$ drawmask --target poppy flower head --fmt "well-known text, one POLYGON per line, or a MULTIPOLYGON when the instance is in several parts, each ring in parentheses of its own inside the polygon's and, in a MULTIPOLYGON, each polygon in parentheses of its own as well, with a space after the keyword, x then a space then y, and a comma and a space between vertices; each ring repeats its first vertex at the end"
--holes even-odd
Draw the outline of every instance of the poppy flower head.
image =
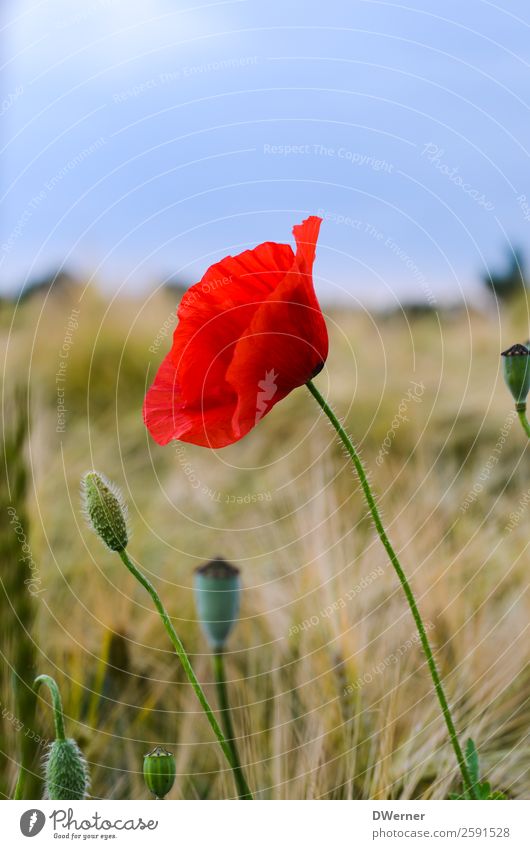
POLYGON ((174 439, 214 448, 224 447, 241 439, 285 396, 320 371, 327 357, 328 341, 326 325, 313 288, 312 271, 321 219, 311 216, 293 228, 296 253, 289 245, 267 242, 234 257, 228 256, 208 269, 200 282, 191 287, 184 296, 177 311, 179 321, 174 333, 172 347, 162 363, 144 401, 144 421, 154 440, 163 445, 174 439))

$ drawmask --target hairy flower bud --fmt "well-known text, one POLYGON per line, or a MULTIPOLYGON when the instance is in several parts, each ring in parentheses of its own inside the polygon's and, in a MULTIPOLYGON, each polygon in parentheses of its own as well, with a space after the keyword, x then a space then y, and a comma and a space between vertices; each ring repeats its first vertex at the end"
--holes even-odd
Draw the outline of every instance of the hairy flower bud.
POLYGON ((503 358, 503 369, 505 382, 513 397, 516 403, 516 408, 524 410, 526 406, 526 401, 530 388, 530 350, 524 345, 520 344, 516 344, 500 354, 503 358))
POLYGON ((75 740, 66 738, 65 734, 63 710, 61 696, 56 682, 51 676, 44 674, 38 676, 34 682, 34 692, 38 692, 40 686, 45 685, 48 689, 51 696, 56 739, 49 745, 44 760, 45 794, 49 800, 79 800, 85 798, 89 788, 89 773, 86 761, 75 740))
POLYGON ((89 775, 86 761, 75 740, 71 739, 57 739, 50 744, 44 760, 45 782, 45 796, 51 800, 80 800, 86 797, 89 784, 89 775))
POLYGON ((176 770, 175 758, 173 754, 159 745, 150 752, 144 756, 143 773, 145 782, 150 792, 158 799, 162 799, 169 793, 173 786, 175 780, 176 770))
POLYGON ((119 489, 103 475, 94 470, 85 474, 82 480, 82 495, 86 517, 91 527, 109 549, 113 551, 123 551, 128 545, 127 513, 126 505, 119 489))
POLYGON ((195 570, 194 584, 196 605, 199 619, 204 633, 211 647, 216 651, 222 649, 228 636, 237 620, 239 613, 241 587, 239 570, 221 558, 216 558, 195 570))

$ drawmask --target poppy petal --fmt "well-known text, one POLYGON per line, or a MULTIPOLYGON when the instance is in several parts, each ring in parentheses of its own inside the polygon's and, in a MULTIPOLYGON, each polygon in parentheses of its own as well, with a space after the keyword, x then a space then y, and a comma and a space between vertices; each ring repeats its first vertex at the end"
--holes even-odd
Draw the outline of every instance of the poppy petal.
POLYGON ((144 420, 154 439, 161 445, 175 439, 215 448, 223 447, 240 439, 280 400, 296 387, 304 383, 318 371, 327 357, 328 340, 325 322, 313 288, 312 269, 321 219, 312 216, 293 228, 296 244, 296 256, 289 245, 266 242, 235 257, 230 256, 211 266, 201 280, 186 293, 178 309, 179 323, 174 333, 172 348, 160 367, 144 401, 144 420))
POLYGON ((233 355, 234 346, 249 323, 258 305, 269 296, 293 265, 294 255, 289 245, 266 242, 235 257, 229 256, 209 268, 202 280, 187 292, 178 309, 179 324, 174 332, 172 354, 182 389, 182 397, 189 403, 198 403, 202 397, 216 397, 220 403, 227 390, 225 373, 233 355))
POLYGON ((273 406, 295 388, 307 382, 327 358, 328 340, 326 325, 314 291, 311 273, 320 223, 320 219, 312 216, 294 229, 298 247, 294 266, 271 295, 256 311, 245 333, 237 343, 232 360, 226 374, 227 381, 237 393, 238 401, 233 420, 234 431, 239 439, 246 434, 273 406))
POLYGON ((144 403, 144 422, 151 435, 159 445, 165 445, 174 439, 180 439, 187 442, 207 447, 224 447, 234 441, 231 421, 238 397, 230 389, 225 395, 224 401, 217 405, 210 402, 193 406, 187 405, 183 402, 172 355, 168 354, 159 368, 154 381, 146 395, 144 403))

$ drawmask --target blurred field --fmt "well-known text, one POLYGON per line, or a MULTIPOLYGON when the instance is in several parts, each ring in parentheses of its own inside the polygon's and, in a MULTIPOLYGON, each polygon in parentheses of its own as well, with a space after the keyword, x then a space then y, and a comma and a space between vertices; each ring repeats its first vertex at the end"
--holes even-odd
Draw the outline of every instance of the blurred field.
MULTIPOLYGON (((121 295, 109 302, 91 288, 68 286, 53 296, 38 294, 17 308, 5 302, 0 308, 5 397, 10 398, 15 385, 29 381, 31 409, 29 539, 41 582, 33 631, 39 671, 55 675, 61 687, 70 734, 78 739, 91 765, 94 797, 146 798, 141 771, 143 753, 159 742, 176 751, 178 777, 171 795, 176 798, 224 798, 234 796, 233 784, 149 601, 119 562, 85 527, 79 508, 79 478, 91 466, 103 471, 123 488, 131 510, 131 553, 155 582, 214 702, 209 654, 195 617, 191 587, 193 569, 214 555, 223 555, 241 567, 244 585, 242 618, 231 639, 228 669, 241 751, 251 785, 261 798, 444 798, 459 780, 409 612, 368 519, 349 464, 304 387, 285 400, 241 443, 216 453, 185 445, 160 448, 149 439, 140 418, 143 394, 170 342, 169 336, 153 354, 158 334, 175 309, 175 295, 163 291, 139 301, 121 295), (57 409, 58 389, 64 389, 64 433, 57 409)), ((330 310, 331 356, 317 383, 329 396, 362 450, 391 535, 417 593, 462 735, 476 739, 486 778, 513 798, 530 797, 529 700, 530 695, 528 543, 530 487, 527 440, 511 414, 511 401, 499 375, 499 350, 528 336, 528 305, 520 301, 502 314, 461 311, 382 315, 330 310), (378 454, 399 409, 403 416, 385 456, 378 454), (520 511, 512 529, 506 529, 513 511, 520 511)), ((15 759, 18 730, 5 716, 2 721, 2 748, 15 759)), ((50 710, 41 702, 36 728, 44 738, 52 733, 50 710)), ((4 795, 11 795, 17 770, 11 760, 2 779, 4 795)), ((3 678, 2 707, 12 705, 8 675, 3 678)))

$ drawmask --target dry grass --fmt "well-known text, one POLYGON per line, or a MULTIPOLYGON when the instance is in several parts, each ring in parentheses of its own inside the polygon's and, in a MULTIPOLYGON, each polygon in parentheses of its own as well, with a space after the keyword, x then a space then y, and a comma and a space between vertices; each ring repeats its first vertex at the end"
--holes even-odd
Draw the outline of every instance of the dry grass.
MULTIPOLYGON (((100 797, 146 797, 140 772, 143 753, 159 742, 177 753, 176 798, 233 796, 233 783, 146 596, 114 558, 85 527, 79 514, 79 478, 93 465, 121 484, 129 502, 133 534, 130 551, 154 580, 214 702, 209 656, 195 619, 191 586, 193 567, 219 553, 241 566, 245 588, 241 621, 233 635, 227 662, 241 751, 251 785, 262 798, 444 798, 459 780, 409 613, 383 551, 366 518, 364 505, 346 459, 304 388, 284 400, 242 443, 216 453, 189 446, 160 448, 148 439, 140 418, 144 389, 168 344, 155 355, 148 350, 173 307, 170 295, 159 293, 144 303, 122 297, 109 304, 88 291, 80 299, 75 289, 56 298, 31 300, 14 317, 5 306, 1 321, 9 382, 29 375, 34 423, 31 449, 33 546, 43 575, 35 635, 40 654, 39 671, 54 674, 61 685, 70 732, 78 738, 91 764, 93 794, 100 797), (56 433, 56 372, 71 307, 81 310, 68 358, 64 384, 67 414, 65 433, 56 433)), ((499 349, 527 335, 526 306, 520 305, 502 318, 460 312, 416 317, 331 313, 332 343, 328 369, 318 378, 360 446, 389 529, 418 596, 462 734, 476 739, 486 777, 513 798, 528 798, 530 788, 528 624, 528 513, 508 532, 509 517, 529 489, 527 443, 516 422, 510 426, 511 403, 499 377, 499 349), (412 380, 425 385, 418 403, 409 400, 406 415, 380 465, 374 461, 412 380), (496 446, 505 422, 510 431, 476 501, 462 508, 496 446)), ((42 712, 42 734, 50 734, 50 716, 42 712)))

